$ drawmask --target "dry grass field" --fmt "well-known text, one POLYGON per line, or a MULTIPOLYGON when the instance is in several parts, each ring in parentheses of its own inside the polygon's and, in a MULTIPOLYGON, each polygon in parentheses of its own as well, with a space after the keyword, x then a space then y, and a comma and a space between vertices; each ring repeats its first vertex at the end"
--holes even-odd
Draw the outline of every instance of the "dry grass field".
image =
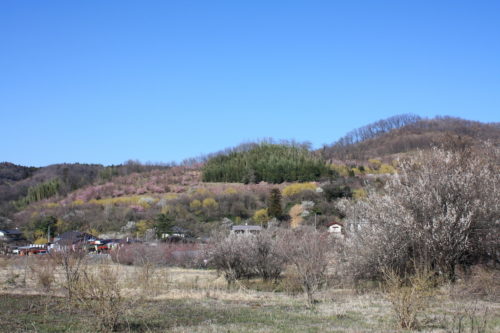
MULTIPOLYGON (((214 271, 146 266, 125 266, 94 258, 82 267, 82 272, 94 273, 105 272, 107 277, 116 277, 111 284, 100 284, 104 295, 120 295, 111 302, 92 300, 91 307, 69 301, 64 288, 64 273, 61 267, 53 265, 47 257, 12 257, 0 259, 0 332, 93 332, 105 330, 96 324, 103 311, 115 307, 120 308, 114 330, 124 332, 335 332, 399 332, 397 320, 386 295, 377 288, 368 288, 362 292, 350 289, 325 288, 317 294, 317 304, 312 308, 305 307, 305 297, 298 286, 286 279, 275 284, 252 280, 238 282, 234 289, 228 290, 225 280, 214 271)), ((441 287, 429 300, 428 307, 418 315, 418 331, 426 332, 500 332, 500 304, 495 293, 499 290, 494 286, 490 294, 480 298, 462 294, 460 285, 441 287)))

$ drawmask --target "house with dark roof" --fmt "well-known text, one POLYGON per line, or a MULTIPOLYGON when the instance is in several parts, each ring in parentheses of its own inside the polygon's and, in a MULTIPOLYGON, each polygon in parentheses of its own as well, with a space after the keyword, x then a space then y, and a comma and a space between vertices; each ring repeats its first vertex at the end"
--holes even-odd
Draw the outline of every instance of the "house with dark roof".
POLYGON ((82 232, 76 231, 69 231, 59 235, 54 239, 54 243, 60 245, 64 246, 77 244, 80 243, 85 243, 97 240, 97 238, 90 234, 82 232))
POLYGON ((261 230, 262 232, 262 227, 257 225, 236 225, 231 227, 231 233, 241 234, 252 233, 259 233, 261 230))
POLYGON ((21 231, 17 229, 12 229, 8 230, 0 230, 0 240, 8 242, 15 241, 19 241, 24 239, 23 235, 21 231))

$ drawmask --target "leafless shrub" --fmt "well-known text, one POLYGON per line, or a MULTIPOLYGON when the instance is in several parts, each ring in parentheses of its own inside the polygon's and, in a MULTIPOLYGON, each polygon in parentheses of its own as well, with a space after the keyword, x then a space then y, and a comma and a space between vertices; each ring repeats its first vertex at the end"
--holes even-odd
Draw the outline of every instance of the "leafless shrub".
POLYGON ((62 267, 64 275, 64 286, 67 291, 67 295, 69 300, 73 299, 74 290, 76 285, 79 281, 82 267, 84 265, 86 256, 86 252, 82 250, 78 249, 74 250, 67 249, 62 251, 52 252, 50 256, 53 262, 62 267))
POLYGON ((164 259, 163 249, 159 246, 152 246, 144 244, 132 244, 119 247, 111 252, 111 257, 112 261, 122 264, 129 265, 138 265, 142 266, 146 262, 150 264, 160 265, 165 263, 165 257, 164 259))
POLYGON ((124 300, 121 295, 121 290, 118 279, 118 273, 112 269, 109 265, 99 265, 93 269, 89 267, 82 271, 81 275, 77 282, 73 285, 74 304, 82 307, 88 310, 94 314, 96 320, 97 328, 101 331, 113 331, 116 327, 121 316, 124 310, 124 300))
POLYGON ((490 332, 489 321, 491 318, 490 309, 486 306, 480 305, 476 302, 475 303, 462 305, 460 309, 455 313, 447 330, 448 333, 481 333, 490 332))
POLYGON ((50 291, 52 286, 55 281, 55 266, 54 261, 49 258, 35 258, 35 260, 30 263, 30 268, 32 275, 36 282, 38 286, 42 288, 46 292, 50 291))
POLYGON ((187 268, 200 268, 205 266, 203 259, 204 259, 203 255, 204 253, 200 245, 195 243, 168 243, 162 245, 162 250, 164 254, 166 264, 169 266, 173 266, 187 268))
POLYGON ((325 282, 327 265, 328 265, 328 253, 331 248, 331 239, 328 234, 320 233, 311 228, 306 227, 303 227, 292 230, 288 230, 283 233, 281 240, 283 248, 283 252, 286 258, 288 263, 292 264, 295 268, 303 289, 307 297, 307 303, 310 308, 314 305, 314 295, 325 282))
POLYGON ((283 290, 286 293, 290 295, 297 295, 304 292, 303 287, 301 276, 299 275, 295 266, 289 266, 285 273, 283 277, 279 282, 279 290, 283 290))
POLYGON ((417 315, 429 307, 429 300, 435 293, 435 283, 433 278, 434 273, 426 269, 421 268, 417 268, 414 274, 410 275, 402 276, 397 272, 389 268, 383 269, 385 286, 385 295, 390 302, 394 313, 400 327, 404 329, 413 329, 418 327, 417 315))
POLYGON ((459 282, 452 286, 451 285, 450 293, 453 298, 462 299, 466 299, 471 298, 478 299, 478 298, 487 300, 496 301, 500 301, 500 271, 478 265, 472 267, 469 272, 467 272, 459 282))
POLYGON ((274 280, 276 282, 280 276, 286 264, 286 258, 283 252, 284 248, 280 242, 281 238, 277 236, 281 231, 265 229, 258 234, 241 234, 219 235, 213 238, 212 242, 207 249, 207 255, 210 265, 214 267, 223 274, 230 286, 238 279, 260 276, 264 281, 274 280))

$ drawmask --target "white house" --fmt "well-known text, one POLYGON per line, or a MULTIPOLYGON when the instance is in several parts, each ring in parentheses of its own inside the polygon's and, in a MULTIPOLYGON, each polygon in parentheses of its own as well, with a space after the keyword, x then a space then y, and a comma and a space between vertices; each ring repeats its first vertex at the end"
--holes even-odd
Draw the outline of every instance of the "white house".
POLYGON ((327 225, 328 231, 328 232, 334 234, 332 235, 337 235, 343 237, 343 226, 341 223, 335 222, 331 222, 331 223, 327 225))

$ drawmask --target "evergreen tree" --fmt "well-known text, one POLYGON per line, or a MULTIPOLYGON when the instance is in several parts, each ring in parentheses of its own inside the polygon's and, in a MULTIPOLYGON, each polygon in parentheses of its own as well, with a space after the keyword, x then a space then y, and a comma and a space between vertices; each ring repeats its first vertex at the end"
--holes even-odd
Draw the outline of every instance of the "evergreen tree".
POLYGON ((170 234, 173 226, 172 220, 173 221, 172 217, 168 214, 164 213, 160 213, 162 214, 158 214, 155 220, 154 228, 155 228, 157 236, 161 238, 163 234, 167 233, 170 234))
POLYGON ((283 215, 281 200, 282 196, 280 190, 276 188, 275 188, 270 191, 270 194, 268 198, 268 214, 270 218, 274 217, 280 220, 283 215))

